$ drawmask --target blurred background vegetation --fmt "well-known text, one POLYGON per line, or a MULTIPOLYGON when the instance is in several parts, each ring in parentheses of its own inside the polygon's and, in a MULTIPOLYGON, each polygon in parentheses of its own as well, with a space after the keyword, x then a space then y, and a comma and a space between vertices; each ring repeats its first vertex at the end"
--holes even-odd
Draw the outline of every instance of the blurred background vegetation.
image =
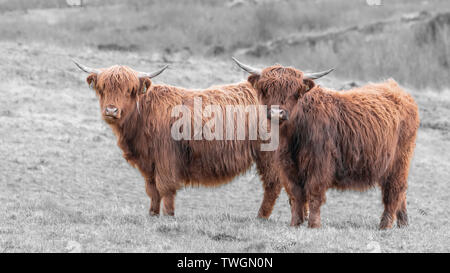
POLYGON ((350 80, 377 81, 391 77, 405 85, 418 88, 444 88, 450 85, 450 2, 446 0, 431 1, 417 0, 382 1, 380 6, 369 5, 366 0, 311 0, 293 1, 235 0, 231 1, 211 0, 192 0, 182 1, 152 0, 148 1, 84 0, 82 7, 70 7, 65 0, 0 0, 0 41, 14 41, 20 43, 35 43, 43 49, 49 44, 84 50, 88 48, 105 51, 135 51, 149 59, 170 62, 182 61, 198 58, 229 58, 234 55, 256 65, 264 66, 276 63, 291 65, 304 70, 314 70, 336 67, 335 76, 350 80))

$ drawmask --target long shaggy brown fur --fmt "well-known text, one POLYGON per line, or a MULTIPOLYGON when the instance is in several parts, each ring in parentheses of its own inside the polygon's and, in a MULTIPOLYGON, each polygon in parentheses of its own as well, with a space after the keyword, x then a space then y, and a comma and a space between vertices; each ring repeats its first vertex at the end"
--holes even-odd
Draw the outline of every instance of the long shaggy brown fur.
MULTIPOLYGON (((96 74, 90 74, 86 80, 97 92, 104 119, 111 127, 118 139, 118 145, 123 151, 124 158, 133 166, 139 169, 146 181, 146 191, 151 200, 150 215, 158 215, 160 210, 160 202, 163 201, 163 212, 168 215, 174 215, 174 202, 176 191, 184 185, 194 185, 215 186, 229 182, 235 177, 249 169, 255 161, 264 186, 264 198, 258 216, 264 218, 269 217, 282 187, 272 165, 274 152, 260 152, 259 141, 241 140, 174 140, 171 135, 171 127, 178 117, 171 117, 172 109, 178 105, 184 105, 190 108, 193 116, 201 114, 193 111, 194 97, 201 97, 203 105, 219 105, 225 115, 225 105, 259 105, 256 90, 247 82, 239 84, 214 87, 204 90, 191 90, 165 85, 152 85, 150 78, 137 78, 138 73, 126 66, 114 66, 96 74), (118 118, 112 119, 104 114, 105 108, 110 105, 119 109, 118 118), (147 88, 146 94, 141 92, 147 88)), ((202 117, 202 126, 209 120, 202 117)))
POLYGON ((275 66, 264 69, 261 75, 251 75, 248 80, 258 91, 262 104, 277 105, 289 111, 289 119, 280 126, 280 146, 277 153, 282 174, 285 178, 285 187, 291 202, 292 218, 291 225, 299 225, 305 220, 304 207, 308 201, 310 210, 309 227, 320 227, 320 207, 325 201, 325 194, 328 188, 343 190, 351 189, 363 191, 376 185, 381 187, 384 209, 380 224, 381 229, 390 228, 396 218, 399 226, 404 226, 408 224, 406 205, 407 180, 410 162, 412 157, 419 123, 418 108, 412 97, 406 93, 392 80, 377 84, 370 84, 360 88, 339 92, 325 89, 315 85, 311 80, 303 79, 303 73, 295 69, 275 66))

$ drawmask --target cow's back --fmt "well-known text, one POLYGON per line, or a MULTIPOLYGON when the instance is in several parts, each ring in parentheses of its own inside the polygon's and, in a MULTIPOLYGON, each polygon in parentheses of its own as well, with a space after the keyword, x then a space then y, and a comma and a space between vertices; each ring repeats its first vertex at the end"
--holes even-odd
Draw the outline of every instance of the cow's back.
MULTIPOLYGON (((313 149, 316 153, 324 153, 317 158, 329 158, 335 181, 333 186, 341 189, 350 188, 363 190, 378 183, 387 176, 403 143, 416 134, 418 123, 417 106, 411 96, 401 90, 395 82, 391 80, 380 84, 372 84, 351 90, 338 92, 321 90, 304 96, 309 109, 304 109, 304 122, 308 123, 304 128, 315 128, 317 136, 310 136, 310 145, 321 146, 313 149), (320 143, 314 143, 314 138, 321 139, 320 143)), ((301 153, 298 160, 303 161, 301 153)), ((313 151, 309 148, 303 149, 307 151, 313 151)), ((308 158, 305 153, 303 158, 308 158)), ((309 157, 315 156, 310 153, 309 157)))
MULTIPOLYGON (((213 186, 231 181, 235 177, 249 169, 254 159, 255 151, 259 146, 259 142, 255 140, 249 140, 248 124, 257 124, 257 117, 247 112, 246 106, 257 106, 258 102, 255 90, 247 83, 215 87, 204 90, 180 90, 177 99, 181 105, 189 109, 191 116, 191 138, 178 140, 173 139, 167 140, 172 148, 165 151, 171 153, 169 157, 173 158, 170 169, 164 168, 160 171, 176 172, 175 177, 187 184, 213 186), (218 108, 222 116, 223 126, 223 133, 220 139, 208 139, 205 131, 215 132, 216 126, 212 122, 215 112, 209 117, 205 117, 205 107, 218 108), (231 110, 237 112, 233 114, 233 133, 227 140, 227 132, 230 128, 226 122, 227 114, 231 110), (243 139, 238 137, 239 126, 243 125, 244 131, 243 139), (243 116, 245 120, 238 119, 243 116)), ((176 105, 172 105, 165 110, 165 116, 169 114, 176 105)), ((170 127, 180 117, 170 117, 170 127)))

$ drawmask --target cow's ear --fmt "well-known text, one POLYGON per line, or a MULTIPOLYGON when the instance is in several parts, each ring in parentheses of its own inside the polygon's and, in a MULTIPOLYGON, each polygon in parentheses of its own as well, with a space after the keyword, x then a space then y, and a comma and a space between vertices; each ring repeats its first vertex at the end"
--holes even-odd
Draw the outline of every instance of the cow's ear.
POLYGON ((260 78, 260 75, 257 75, 253 74, 248 77, 248 82, 250 82, 254 88, 255 86, 256 88, 256 84, 260 78))
POLYGON ((87 78, 86 80, 88 84, 91 89, 95 89, 94 88, 97 82, 97 74, 93 73, 91 73, 87 78))
POLYGON ((304 78, 303 83, 306 87, 305 93, 306 92, 310 90, 315 87, 315 84, 313 80, 309 79, 305 79, 304 78))
POLYGON ((139 89, 142 94, 143 92, 143 94, 147 92, 147 91, 150 87, 152 83, 150 79, 151 78, 146 77, 142 77, 141 79, 140 77, 140 89, 139 89))

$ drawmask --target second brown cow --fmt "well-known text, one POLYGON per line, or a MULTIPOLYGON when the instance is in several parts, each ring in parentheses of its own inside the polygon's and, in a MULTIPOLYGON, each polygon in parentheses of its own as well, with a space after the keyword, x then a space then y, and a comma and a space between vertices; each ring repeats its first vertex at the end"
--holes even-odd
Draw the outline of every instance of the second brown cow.
POLYGON ((384 229, 392 227, 395 218, 399 227, 408 225, 406 202, 407 179, 414 148, 419 122, 418 108, 412 97, 401 89, 395 81, 391 80, 377 84, 370 84, 360 88, 339 92, 316 86, 313 80, 330 72, 319 73, 314 77, 306 78, 303 72, 293 68, 278 66, 273 66, 260 70, 250 67, 235 60, 239 66, 251 74, 248 80, 259 93, 260 101, 268 106, 277 105, 289 113, 278 112, 283 116, 289 116, 280 127, 280 146, 278 150, 279 171, 285 176, 285 188, 290 198, 292 215, 291 225, 299 225, 305 220, 304 207, 308 202, 310 211, 308 225, 312 228, 320 227, 320 207, 325 201, 325 194, 328 188, 343 190, 352 189, 362 191, 377 185, 381 187, 384 209, 379 228, 384 229))

